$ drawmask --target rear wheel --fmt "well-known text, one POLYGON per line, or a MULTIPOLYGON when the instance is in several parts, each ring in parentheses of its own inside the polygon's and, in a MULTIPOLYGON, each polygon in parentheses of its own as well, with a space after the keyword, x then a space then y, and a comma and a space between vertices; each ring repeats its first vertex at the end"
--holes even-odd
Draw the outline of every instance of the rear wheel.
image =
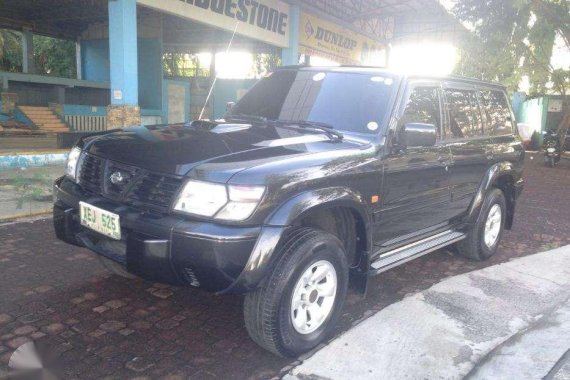
POLYGON ((495 254, 504 229, 506 210, 506 203, 504 195, 500 189, 493 189, 487 195, 483 203, 480 217, 478 221, 467 234, 465 239, 455 245, 459 254, 470 259, 481 261, 487 259, 495 254))
POLYGON ((331 335, 341 312, 348 285, 348 266, 343 245, 336 237, 326 232, 309 228, 300 228, 292 233, 278 253, 280 258, 272 272, 261 287, 246 296, 244 304, 244 314, 247 330, 253 340, 264 348, 281 356, 292 357, 312 349, 331 335))

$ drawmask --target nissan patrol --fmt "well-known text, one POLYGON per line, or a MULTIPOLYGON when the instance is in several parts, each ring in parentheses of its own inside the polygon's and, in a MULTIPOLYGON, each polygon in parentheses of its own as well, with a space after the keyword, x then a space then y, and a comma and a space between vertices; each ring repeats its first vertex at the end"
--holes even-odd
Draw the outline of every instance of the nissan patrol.
POLYGON ((498 84, 457 77, 440 78, 405 76, 374 68, 342 67, 282 67, 260 81, 229 110, 223 120, 164 126, 136 126, 83 137, 70 152, 64 176, 55 182, 54 226, 59 239, 94 251, 106 266, 117 273, 165 283, 186 285, 218 293, 246 293, 244 305, 245 325, 252 339, 277 355, 294 356, 313 348, 333 333, 349 285, 364 293, 369 277, 446 246, 468 259, 484 260, 496 253, 503 230, 512 227, 516 201, 523 187, 522 172, 524 155, 505 89, 498 84))

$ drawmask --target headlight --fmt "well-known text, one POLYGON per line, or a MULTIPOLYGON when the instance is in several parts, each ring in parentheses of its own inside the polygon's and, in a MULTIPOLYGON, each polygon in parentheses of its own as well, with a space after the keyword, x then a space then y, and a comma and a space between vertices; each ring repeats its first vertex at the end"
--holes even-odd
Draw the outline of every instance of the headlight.
POLYGON ((225 185, 211 183, 191 180, 187 182, 179 195, 174 208, 176 210, 198 215, 212 217, 227 203, 227 191, 225 185))
POLYGON ((76 179, 77 167, 78 162, 81 154, 81 149, 77 147, 73 147, 75 148, 72 148, 68 156, 68 157, 65 170, 65 174, 69 177, 75 180, 76 179))
POLYGON ((213 217, 216 219, 238 221, 247 219, 253 213, 264 193, 266 187, 260 186, 242 186, 230 185, 227 187, 224 185, 200 181, 190 180, 185 184, 176 201, 174 208, 175 210, 202 216, 213 217))
POLYGON ((243 186, 231 185, 228 187, 229 193, 229 201, 225 207, 216 215, 217 219, 231 220, 236 221, 247 219, 253 212, 257 206, 263 195, 266 187, 260 186, 243 186))

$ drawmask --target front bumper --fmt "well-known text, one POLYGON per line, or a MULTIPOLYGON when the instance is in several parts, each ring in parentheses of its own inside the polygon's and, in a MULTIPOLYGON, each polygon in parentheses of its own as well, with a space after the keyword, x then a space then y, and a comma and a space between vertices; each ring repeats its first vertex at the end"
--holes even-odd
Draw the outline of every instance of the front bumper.
POLYGON ((261 233, 261 226, 251 227, 226 226, 209 222, 187 220, 180 217, 150 213, 86 192, 73 182, 65 178, 59 178, 54 185, 54 225, 57 237, 66 242, 88 248, 98 254, 124 265, 129 272, 147 280, 179 285, 189 285, 215 292, 223 292, 230 288, 234 292, 242 292, 249 289, 237 285, 236 281, 242 273, 261 233), (108 238, 80 225, 78 209, 79 201, 83 201, 112 212, 120 216, 122 240, 118 241, 108 238))
POLYGON ((517 200, 520 196, 522 193, 524 186, 524 180, 521 176, 521 179, 520 177, 516 183, 515 181, 514 188, 514 199, 517 200))

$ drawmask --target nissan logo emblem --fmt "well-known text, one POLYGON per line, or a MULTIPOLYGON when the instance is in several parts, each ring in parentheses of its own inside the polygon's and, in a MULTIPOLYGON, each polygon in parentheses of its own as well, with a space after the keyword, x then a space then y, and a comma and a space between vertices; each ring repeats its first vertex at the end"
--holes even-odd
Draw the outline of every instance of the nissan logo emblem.
POLYGON ((115 185, 121 185, 125 183, 127 179, 126 175, 124 174, 120 171, 116 171, 112 173, 109 178, 111 183, 115 185))

